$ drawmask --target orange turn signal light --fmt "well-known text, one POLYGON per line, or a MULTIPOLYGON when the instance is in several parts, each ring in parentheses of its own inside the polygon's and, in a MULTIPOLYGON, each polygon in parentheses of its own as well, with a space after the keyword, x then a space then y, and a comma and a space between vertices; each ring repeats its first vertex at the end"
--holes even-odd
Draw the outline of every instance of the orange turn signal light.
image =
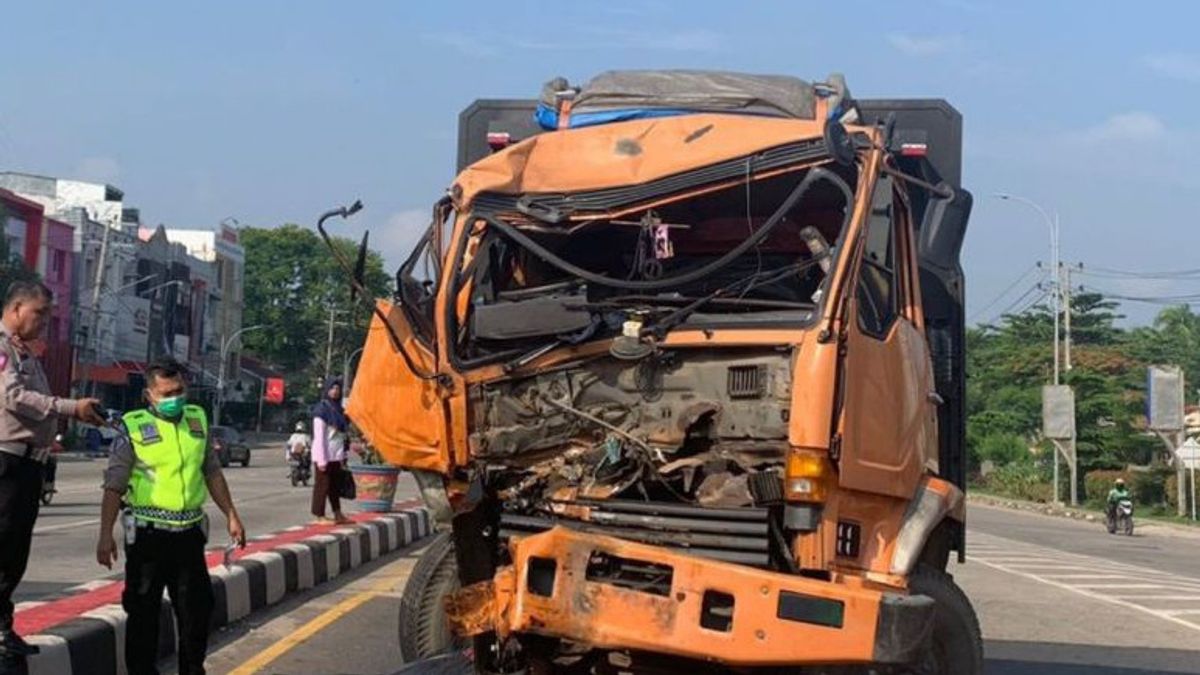
POLYGON ((833 476, 833 468, 825 453, 801 450, 792 450, 788 456, 784 479, 785 499, 790 502, 825 502, 833 476))

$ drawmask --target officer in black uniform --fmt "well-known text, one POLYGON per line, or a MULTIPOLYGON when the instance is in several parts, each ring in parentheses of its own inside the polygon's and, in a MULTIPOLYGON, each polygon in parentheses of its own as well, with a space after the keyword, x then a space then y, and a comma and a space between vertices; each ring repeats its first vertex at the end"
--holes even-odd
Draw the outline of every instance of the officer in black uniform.
POLYGON ((52 292, 41 283, 20 281, 12 283, 7 291, 0 326, 0 390, 4 399, 0 411, 0 660, 7 664, 39 651, 14 632, 12 596, 26 569, 34 525, 38 514, 45 464, 53 444, 58 417, 73 417, 92 424, 102 424, 96 399, 71 400, 53 396, 44 372, 31 347, 45 327, 52 304, 52 292))

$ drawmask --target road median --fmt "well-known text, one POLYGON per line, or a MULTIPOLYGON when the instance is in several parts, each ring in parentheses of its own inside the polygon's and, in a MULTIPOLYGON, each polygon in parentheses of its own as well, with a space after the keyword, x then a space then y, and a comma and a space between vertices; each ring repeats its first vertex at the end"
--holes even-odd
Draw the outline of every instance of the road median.
MULTIPOLYGON (((214 632, 277 603, 292 594, 317 587, 350 570, 404 548, 430 534, 430 521, 426 511, 409 502, 399 510, 387 514, 356 513, 353 525, 308 525, 253 539, 226 567, 220 548, 206 553, 216 602, 210 630, 214 632)), ((126 616, 119 602, 125 582, 118 580, 100 584, 89 590, 22 609, 15 615, 16 629, 41 648, 41 654, 28 659, 29 675, 120 675, 124 673, 124 643, 126 616)), ((161 626, 159 658, 166 658, 175 652, 175 623, 168 598, 164 597, 161 626)))

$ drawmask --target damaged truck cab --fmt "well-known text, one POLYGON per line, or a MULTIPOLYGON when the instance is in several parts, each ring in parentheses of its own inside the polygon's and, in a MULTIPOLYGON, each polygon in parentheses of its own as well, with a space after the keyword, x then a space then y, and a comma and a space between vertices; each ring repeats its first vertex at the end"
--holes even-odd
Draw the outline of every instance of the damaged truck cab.
POLYGON ((958 258, 972 199, 959 185, 962 117, 944 101, 853 100, 840 76, 815 85, 791 78, 683 71, 606 73, 578 89, 559 79, 548 84, 540 101, 479 101, 461 116, 460 175, 435 208, 429 231, 398 272, 396 298, 378 303, 349 406, 349 415, 390 462, 413 470, 428 507, 449 529, 421 562, 402 603, 402 648, 409 659, 472 642, 478 672, 591 672, 652 666, 671 672, 703 663, 740 672, 773 667, 886 664, 936 673, 981 673, 980 631, 971 607, 945 570, 950 553, 963 554, 963 277, 958 258))

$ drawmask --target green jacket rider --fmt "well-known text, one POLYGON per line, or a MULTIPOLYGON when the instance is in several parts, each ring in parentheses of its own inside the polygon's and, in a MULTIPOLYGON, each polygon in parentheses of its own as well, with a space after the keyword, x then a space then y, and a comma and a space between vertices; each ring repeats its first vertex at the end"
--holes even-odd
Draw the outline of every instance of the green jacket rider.
POLYGON ((1121 500, 1132 500, 1131 494, 1127 489, 1123 479, 1117 478, 1114 485, 1108 494, 1106 502, 1110 509, 1121 500))

